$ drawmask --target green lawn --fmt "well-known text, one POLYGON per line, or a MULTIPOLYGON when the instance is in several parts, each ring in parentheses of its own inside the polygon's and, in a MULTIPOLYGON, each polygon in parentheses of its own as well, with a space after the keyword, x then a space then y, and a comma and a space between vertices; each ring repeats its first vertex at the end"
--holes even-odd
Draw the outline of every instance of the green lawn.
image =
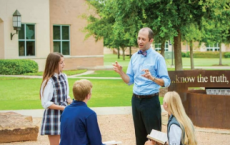
MULTIPOLYGON (((7 77, 0 77, 0 110, 8 110, 31 109, 40 109, 42 108, 39 97, 39 91, 41 83, 41 79, 35 79, 7 77)), ((93 86, 93 95, 91 99, 88 104, 91 107, 98 107, 119 106, 130 106, 131 102, 132 86, 127 85, 121 80, 98 80, 92 79, 93 86)), ((123 71, 126 71, 128 64, 130 60, 128 56, 126 56, 126 60, 124 61, 122 59, 117 59, 117 55, 113 55, 109 54, 104 56, 104 66, 111 66, 116 61, 123 66, 123 71)), ((218 64, 219 60, 218 58, 209 58, 211 59, 203 58, 205 59, 199 58, 194 59, 195 66, 211 66, 215 64, 218 64)), ((112 70, 96 70, 95 74, 85 75, 87 77, 119 77, 119 75, 112 70)), ((88 70, 76 70, 72 71, 63 71, 68 75, 72 75, 82 73, 88 70)), ((190 67, 190 58, 183 58, 183 67, 190 67)), ((70 94, 72 98, 72 88, 73 83, 78 79, 73 79, 69 78, 70 94)), ((227 64, 230 65, 230 59, 223 59, 223 64, 227 64)), ((24 75, 37 75, 42 76, 42 71, 37 73, 29 74, 24 75)), ((171 60, 167 59, 166 62, 169 67, 171 64, 171 60)), ((168 68, 169 71, 175 68, 168 68)), ((162 104, 162 97, 159 98, 162 104)))
MULTIPOLYGON (((194 65, 197 66, 212 66, 218 64, 219 64, 219 58, 194 58, 194 65)), ((190 67, 190 58, 182 58, 182 62, 184 67, 190 67)), ((230 67, 230 59, 228 58, 223 58, 222 60, 222 64, 229 65, 230 67)), ((169 66, 171 64, 171 60, 167 59, 166 61, 169 66)))
MULTIPOLYGON (((39 92, 41 81, 41 79, 29 79, 5 77, 0 77, 0 110, 9 110, 32 109, 40 109, 42 108, 39 97, 39 92)), ((120 106, 130 106, 131 104, 132 86, 129 86, 125 84, 122 80, 90 80, 93 84, 93 94, 91 100, 87 103, 91 107, 99 107, 120 106)), ((70 95, 73 99, 72 91, 71 87, 72 89, 73 83, 78 79, 69 79, 70 93, 70 95)), ((161 102, 162 102, 162 98, 160 97, 161 102)))
MULTIPOLYGON (((120 65, 124 66, 128 66, 129 60, 130 60, 129 56, 126 56, 126 58, 124 62, 121 56, 119 60, 117 57, 117 55, 111 54, 107 54, 105 55, 104 56, 104 65, 107 66, 112 66, 112 65, 116 60, 120 65)), ((194 58, 194 65, 197 66, 212 66, 216 64, 219 64, 219 58, 194 58)), ((190 58, 182 58, 183 66, 186 67, 190 67, 190 58)), ((230 59, 228 58, 222 58, 222 64, 226 64, 230 66, 230 59)), ((172 60, 170 59, 166 59, 166 62, 167 66, 171 66, 172 62, 172 60)), ((175 62, 174 63, 175 65, 175 62)))
POLYGON ((126 56, 124 61, 122 56, 121 55, 119 60, 117 57, 117 55, 111 54, 105 54, 104 57, 104 66, 113 66, 111 65, 115 63, 116 60, 121 66, 124 66, 122 67, 128 66, 128 64, 130 60, 129 56, 126 56))
MULTIPOLYGON (((107 66, 111 66, 112 68, 112 63, 113 65, 116 60, 123 68, 123 71, 126 72, 128 65, 128 64, 130 60, 129 56, 126 56, 125 58, 125 62, 122 58, 122 56, 119 60, 117 57, 117 55, 111 54, 107 54, 105 55, 104 56, 104 65, 107 66)), ((205 66, 209 66, 209 67, 215 64, 217 64, 219 63, 219 59, 217 58, 194 58, 194 62, 195 66, 200 66, 198 67, 205 66)), ((119 75, 115 72, 112 70, 96 70, 94 74, 84 75, 86 77, 119 77, 119 75)), ((190 70, 190 58, 182 58, 183 64, 184 70, 190 70)), ((230 69, 230 59, 223 58, 222 61, 223 64, 228 64, 230 69)), ((172 60, 170 59, 166 59, 166 62, 167 66, 171 66, 172 62, 172 60)), ((168 68, 168 71, 173 71, 176 69, 174 68, 168 68)), ((209 70, 215 70, 213 69, 206 69, 209 70)))
MULTIPOLYGON (((82 75, 82 77, 120 77, 119 73, 118 75, 114 70, 97 70, 93 73, 95 74, 82 75)), ((174 68, 168 68, 168 71, 176 70, 174 68)), ((127 68, 127 66, 125 67, 123 67, 123 71, 126 72, 127 68)))

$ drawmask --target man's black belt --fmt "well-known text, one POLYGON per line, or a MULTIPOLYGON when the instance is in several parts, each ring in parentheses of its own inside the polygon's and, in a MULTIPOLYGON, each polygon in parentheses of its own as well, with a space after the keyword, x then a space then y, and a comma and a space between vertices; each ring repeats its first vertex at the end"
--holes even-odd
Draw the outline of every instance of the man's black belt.
POLYGON ((133 92, 133 96, 134 96, 141 99, 144 98, 151 98, 159 95, 159 93, 156 93, 148 95, 138 95, 134 93, 133 92))

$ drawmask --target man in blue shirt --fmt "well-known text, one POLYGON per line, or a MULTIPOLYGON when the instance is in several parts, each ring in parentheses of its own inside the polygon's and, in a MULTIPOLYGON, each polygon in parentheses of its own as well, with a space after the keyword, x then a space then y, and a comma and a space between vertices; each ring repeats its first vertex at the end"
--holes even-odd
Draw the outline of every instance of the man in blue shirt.
POLYGON ((73 92, 75 100, 70 105, 65 108, 62 114, 61 119, 61 138, 60 145, 102 145, 102 139, 97 120, 97 116, 95 112, 89 108, 87 107, 87 103, 91 96, 92 83, 90 81, 86 80, 80 80, 75 82, 73 88, 73 92))
POLYGON ((161 131, 161 106, 159 100, 159 91, 160 87, 168 87, 170 84, 170 80, 164 58, 157 52, 150 47, 153 41, 153 31, 149 28, 146 27, 141 29, 138 34, 137 42, 140 50, 132 56, 126 73, 122 72, 122 67, 116 62, 113 64, 115 72, 116 72, 120 75, 124 82, 130 85, 134 84, 133 88, 132 105, 132 111, 135 130, 136 141, 136 145, 143 145, 147 140, 146 136, 150 133, 152 129, 155 129, 161 131))

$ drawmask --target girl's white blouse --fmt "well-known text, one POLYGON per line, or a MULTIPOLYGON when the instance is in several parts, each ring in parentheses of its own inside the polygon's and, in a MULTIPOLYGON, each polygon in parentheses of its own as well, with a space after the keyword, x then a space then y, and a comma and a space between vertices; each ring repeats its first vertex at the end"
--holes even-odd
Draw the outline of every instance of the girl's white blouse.
POLYGON ((169 140, 169 145, 180 145, 181 140, 182 136, 182 131, 180 127, 174 124, 173 123, 170 127, 169 135, 170 141, 169 140))
MULTIPOLYGON (((52 102, 51 101, 51 100, 53 96, 53 88, 52 79, 49 79, 49 80, 47 84, 44 89, 44 93, 43 91, 43 87, 45 83, 45 80, 42 84, 41 91, 40 89, 41 97, 41 103, 44 109, 46 109, 54 103, 52 102)), ((69 93, 69 88, 67 76, 65 73, 64 76, 67 82, 67 99, 69 99, 70 98, 69 93)), ((53 75, 56 77, 58 77, 58 74, 56 73, 53 75)))

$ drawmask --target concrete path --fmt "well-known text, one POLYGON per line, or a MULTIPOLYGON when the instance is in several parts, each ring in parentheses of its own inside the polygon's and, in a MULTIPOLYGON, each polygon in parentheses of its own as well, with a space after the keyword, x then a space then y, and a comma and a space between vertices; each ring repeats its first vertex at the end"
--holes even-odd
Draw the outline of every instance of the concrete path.
MULTIPOLYGON (((92 77, 82 76, 85 75, 92 74, 96 71, 92 70, 87 70, 86 72, 79 74, 68 76, 68 78, 77 78, 82 79, 80 78, 91 79, 122 79, 119 77, 92 77)), ((200 67, 195 67, 195 69, 209 69, 230 70, 230 66, 198 66, 200 67)), ((31 78, 42 78, 42 76, 34 76, 18 75, 0 75, 0 77, 4 76, 5 77, 16 77, 31 78)), ((112 69, 112 66, 103 66, 105 67, 100 66, 102 67, 98 67, 103 70, 103 68, 106 69, 112 69)), ((172 67, 168 67, 170 68, 174 68, 174 66, 170 66, 172 67)), ((182 67, 185 68, 191 68, 189 67, 182 67)), ((93 68, 89 68, 87 69, 91 69, 93 68)))
POLYGON ((68 76, 69 77, 75 77, 73 78, 84 75, 92 74, 96 71, 92 70, 87 70, 86 72, 79 74, 68 76))
MULTIPOLYGON (((195 69, 215 69, 226 70, 230 70, 230 66, 195 66, 195 69)), ((168 66, 168 68, 175 68, 175 66, 168 66)), ((185 66, 182 68, 192 68, 189 66, 185 66)))
MULTIPOLYGON (((132 114, 132 111, 131 106, 126 106, 122 107, 89 107, 97 113, 97 115, 117 115, 128 114, 132 114)), ((3 112, 14 112, 24 115, 35 117, 42 117, 43 115, 44 109, 34 109, 32 110, 8 110, 0 111, 0 113, 3 112)), ((166 112, 163 107, 161 104, 162 112, 166 112)))

